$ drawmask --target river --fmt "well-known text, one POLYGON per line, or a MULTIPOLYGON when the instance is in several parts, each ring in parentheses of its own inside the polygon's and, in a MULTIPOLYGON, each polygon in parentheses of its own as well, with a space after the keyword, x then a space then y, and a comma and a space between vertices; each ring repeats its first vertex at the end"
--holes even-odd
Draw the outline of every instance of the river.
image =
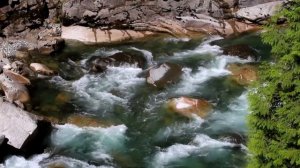
POLYGON ((80 127, 70 124, 56 124, 55 129, 46 142, 49 146, 44 153, 26 159, 18 156, 10 156, 2 166, 9 168, 67 167, 74 168, 114 167, 161 168, 242 168, 247 164, 248 150, 246 145, 247 137, 246 117, 248 113, 247 88, 237 85, 228 79, 230 73, 225 67, 230 63, 246 63, 253 62, 253 60, 245 60, 232 56, 224 55, 222 47, 238 44, 248 44, 258 52, 261 60, 269 59, 269 48, 263 45, 258 33, 251 33, 228 39, 223 39, 218 36, 214 36, 191 39, 185 38, 156 37, 135 42, 126 42, 118 44, 88 46, 76 43, 68 43, 64 50, 52 57, 39 57, 35 59, 58 71, 58 75, 48 79, 33 81, 34 85, 31 89, 33 100, 33 110, 45 116, 51 116, 62 120, 71 115, 78 114, 93 118, 104 126, 98 127, 80 127), (109 67, 105 73, 95 74, 84 72, 86 61, 93 56, 108 56, 121 51, 134 52, 141 52, 147 60, 148 66, 164 62, 172 62, 182 65, 184 72, 179 82, 171 85, 164 89, 157 89, 147 84, 144 78, 138 76, 143 70, 133 66, 109 67), (213 104, 213 112, 206 118, 195 117, 188 119, 168 112, 165 104, 168 99, 179 96, 188 96, 198 98, 204 98, 213 104), (59 93, 64 93, 68 98, 68 102, 62 103, 56 100, 59 93), (241 140, 241 144, 235 144, 225 140, 231 137, 236 137, 241 140))

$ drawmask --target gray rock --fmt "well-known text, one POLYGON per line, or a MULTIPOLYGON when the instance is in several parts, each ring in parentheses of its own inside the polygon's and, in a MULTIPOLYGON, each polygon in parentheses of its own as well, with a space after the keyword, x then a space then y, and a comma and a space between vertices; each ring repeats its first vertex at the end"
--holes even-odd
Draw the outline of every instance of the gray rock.
POLYGON ((262 4, 275 1, 276 0, 239 0, 239 1, 238 3, 240 8, 242 8, 254 6, 261 4, 262 4))
POLYGON ((271 2, 257 5, 249 7, 243 8, 239 10, 235 13, 235 17, 245 19, 254 22, 258 22, 262 20, 264 20, 268 18, 274 14, 280 5, 282 5, 282 1, 274 1, 276 2, 271 2))
POLYGON ((1 134, 5 136, 8 140, 8 144, 18 149, 21 149, 27 139, 31 138, 30 137, 34 132, 37 128, 37 120, 33 119, 28 113, 17 107, 9 103, 5 102, 0 102, 0 130, 1 134))
POLYGON ((161 64, 151 68, 148 72, 147 77, 147 83, 148 83, 158 88, 163 88, 167 85, 170 84, 177 82, 180 78, 183 72, 182 71, 182 67, 179 65, 172 63, 165 63, 161 64))
POLYGON ((51 123, 46 121, 42 118, 29 113, 21 109, 10 103, 6 102, 0 102, 0 137, 5 138, 0 146, 0 163, 5 156, 14 155, 22 155, 26 157, 30 156, 30 155, 38 153, 42 153, 46 146, 43 143, 46 137, 51 133, 52 129, 51 123))

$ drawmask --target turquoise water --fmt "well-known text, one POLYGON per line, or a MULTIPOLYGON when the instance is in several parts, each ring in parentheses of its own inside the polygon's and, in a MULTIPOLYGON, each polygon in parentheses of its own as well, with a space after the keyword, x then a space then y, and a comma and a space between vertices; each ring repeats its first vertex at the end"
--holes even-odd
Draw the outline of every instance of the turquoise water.
POLYGON ((137 42, 130 42, 121 44, 86 46, 81 44, 71 43, 60 53, 50 58, 36 58, 58 71, 58 75, 49 79, 34 81, 34 85, 31 89, 33 100, 33 109, 36 113, 57 118, 62 122, 55 127, 57 128, 48 139, 49 148, 44 153, 28 159, 14 156, 6 160, 4 166, 13 168, 22 167, 60 167, 114 167, 179 168, 240 168, 245 167, 248 153, 246 145, 247 134, 246 119, 248 105, 246 97, 247 89, 234 83, 228 79, 230 74, 225 67, 230 63, 248 63, 252 61, 222 54, 222 47, 237 44, 248 44, 257 50, 262 61, 269 58, 269 48, 262 44, 258 34, 247 34, 242 36, 224 40, 220 37, 213 37, 194 39, 180 39, 164 37, 157 37, 137 42), (137 76, 143 70, 136 67, 110 67, 104 74, 90 74, 85 71, 85 61, 92 56, 108 56, 122 51, 143 53, 149 65, 165 62, 173 62, 183 66, 184 73, 179 82, 164 89, 156 89, 146 83, 145 78, 137 76), (168 99, 176 96, 188 96, 207 99, 213 104, 213 112, 205 119, 198 117, 188 119, 168 112, 165 104, 168 99), (101 127, 85 127, 81 128, 70 124, 63 125, 64 119, 73 114, 80 114, 111 124, 101 127), (57 95, 62 92, 66 93, 71 96, 66 103, 57 102, 57 95), (229 143, 226 139, 234 137, 241 140, 240 144, 229 143))

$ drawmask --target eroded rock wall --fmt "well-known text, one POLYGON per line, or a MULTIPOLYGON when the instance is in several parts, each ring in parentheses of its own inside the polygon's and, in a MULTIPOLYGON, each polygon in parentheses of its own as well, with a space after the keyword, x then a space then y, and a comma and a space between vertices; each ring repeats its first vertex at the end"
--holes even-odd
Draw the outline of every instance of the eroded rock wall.
MULTIPOLYGON (((274 12, 276 5, 281 4, 283 0, 83 0, 82 0, 2 0, 0 6, 0 35, 3 38, 12 38, 10 37, 24 38, 34 43, 41 41, 36 47, 48 54, 56 50, 55 44, 60 42, 58 38, 62 33, 61 26, 83 26, 90 32, 89 28, 96 29, 97 34, 93 37, 101 36, 107 30, 115 29, 124 30, 162 32, 174 35, 187 35, 191 32, 198 32, 212 34, 228 35, 245 31, 255 28, 255 24, 260 24, 274 12)), ((93 42, 103 42, 103 40, 86 40, 93 42)), ((126 35, 115 39, 128 39, 126 35)), ((110 40, 104 41, 105 42, 112 42, 110 40)))

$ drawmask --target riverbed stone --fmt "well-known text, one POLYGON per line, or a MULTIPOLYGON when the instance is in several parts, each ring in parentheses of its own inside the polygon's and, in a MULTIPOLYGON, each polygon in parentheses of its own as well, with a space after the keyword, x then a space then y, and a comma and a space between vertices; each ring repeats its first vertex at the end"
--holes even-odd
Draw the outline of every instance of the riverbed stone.
POLYGON ((243 65, 233 64, 229 64, 227 67, 227 68, 232 74, 229 78, 238 84, 244 86, 246 86, 250 84, 258 79, 258 74, 257 69, 255 66, 251 65, 246 65, 248 64, 243 65))
POLYGON ((35 72, 39 74, 46 75, 53 75, 54 73, 54 71, 49 68, 45 65, 40 63, 31 63, 30 66, 31 69, 35 72))
POLYGON ((78 79, 84 75, 84 73, 81 67, 75 63, 65 62, 63 62, 59 64, 59 67, 58 72, 59 76, 66 80, 74 80, 78 79))
POLYGON ((70 124, 72 124, 81 127, 108 127, 114 124, 107 121, 100 120, 93 117, 86 116, 81 114, 74 114, 68 117, 66 122, 70 124))
POLYGON ((166 63, 161 64, 153 67, 148 70, 147 77, 146 76, 147 83, 148 83, 158 88, 163 88, 168 85, 176 82, 179 80, 182 74, 183 73, 182 68, 180 65, 173 63, 166 62, 166 63))
POLYGON ((67 92, 62 92, 58 94, 55 98, 55 104, 59 105, 63 105, 67 103, 71 100, 71 95, 67 92))
POLYGON ((198 99, 187 97, 181 97, 177 98, 173 98, 171 99, 167 102, 167 106, 170 112, 175 112, 186 117, 192 117, 194 113, 196 115, 197 115, 202 118, 205 118, 209 113, 212 109, 212 105, 206 100, 202 99, 198 99))
POLYGON ((251 58, 253 60, 257 60, 258 55, 257 51, 248 45, 244 44, 237 44, 239 45, 228 46, 223 48, 223 54, 233 56, 237 56, 243 59, 246 59, 251 58))
POLYGON ((120 52, 113 55, 106 57, 93 57, 88 61, 90 65, 89 64, 91 72, 104 72, 107 68, 109 66, 120 66, 125 65, 133 66, 141 68, 144 68, 147 62, 144 56, 143 55, 133 54, 125 52, 120 52))

